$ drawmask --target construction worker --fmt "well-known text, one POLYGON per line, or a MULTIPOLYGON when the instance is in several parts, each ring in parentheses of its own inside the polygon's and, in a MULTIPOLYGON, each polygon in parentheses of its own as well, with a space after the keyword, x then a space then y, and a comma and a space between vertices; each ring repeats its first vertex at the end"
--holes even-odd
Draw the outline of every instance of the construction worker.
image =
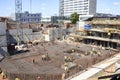
POLYGON ((99 48, 102 49, 102 45, 101 44, 99 48))
POLYGON ((37 80, 41 80, 40 75, 39 77, 38 75, 37 80))
POLYGON ((93 55, 94 54, 93 51, 90 51, 90 54, 93 55))
POLYGON ((68 66, 65 66, 64 69, 66 73, 68 70, 68 66))
POLYGON ((5 73, 2 71, 1 76, 2 74, 2 79, 5 79, 6 77, 5 73))
POLYGON ((94 47, 93 46, 92 51, 95 51, 94 47))
POLYGON ((64 68, 65 72, 68 72, 69 71, 68 67, 68 63, 65 62, 64 64, 64 68))
POLYGON ((73 50, 72 48, 72 52, 75 52, 74 48, 73 50))
POLYGON ((99 50, 97 53, 99 57, 101 53, 101 52, 99 50))
POLYGON ((79 71, 83 69, 84 68, 80 65, 78 65, 78 69, 79 71))
POLYGON ((33 63, 35 63, 35 59, 33 57, 32 62, 33 63))
POLYGON ((110 34, 112 33, 108 32, 108 36, 112 35, 110 34))
POLYGON ((72 58, 71 57, 67 57, 67 61, 70 62, 72 62, 72 58))
POLYGON ((63 73, 62 76, 62 80, 65 80, 65 73, 63 73))
POLYGON ((15 80, 21 80, 19 78, 15 78, 15 80))
POLYGON ((85 55, 88 55, 88 52, 86 50, 85 55))
POLYGON ((67 56, 64 56, 65 62, 67 62, 67 56))
POLYGON ((42 60, 45 60, 46 59, 46 55, 42 55, 42 60))

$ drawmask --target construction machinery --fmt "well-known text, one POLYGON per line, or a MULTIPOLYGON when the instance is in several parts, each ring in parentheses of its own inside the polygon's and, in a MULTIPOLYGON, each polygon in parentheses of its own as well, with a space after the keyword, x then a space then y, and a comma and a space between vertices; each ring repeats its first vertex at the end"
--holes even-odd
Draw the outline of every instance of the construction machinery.
POLYGON ((65 72, 67 72, 76 67, 77 67, 77 64, 72 62, 66 62, 61 66, 62 70, 63 68, 65 72))
POLYGON ((65 62, 73 62, 73 58, 69 56, 64 56, 65 62))
POLYGON ((27 47, 27 45, 26 44, 22 44, 18 43, 20 42, 20 37, 19 39, 18 35, 16 35, 17 41, 18 42, 16 46, 15 45, 15 50, 16 48, 17 52, 26 51, 28 50, 27 47))
POLYGON ((23 52, 28 50, 27 46, 24 44, 20 44, 22 45, 16 45, 15 48, 18 52, 24 51, 23 52))
POLYGON ((27 49, 27 47, 25 43, 24 44, 23 35, 23 28, 21 26, 21 20, 22 6, 22 0, 15 0, 15 9, 16 21, 18 22, 17 25, 17 35, 16 36, 18 40, 17 45, 16 44, 15 48, 18 52, 21 51, 26 51, 27 49))

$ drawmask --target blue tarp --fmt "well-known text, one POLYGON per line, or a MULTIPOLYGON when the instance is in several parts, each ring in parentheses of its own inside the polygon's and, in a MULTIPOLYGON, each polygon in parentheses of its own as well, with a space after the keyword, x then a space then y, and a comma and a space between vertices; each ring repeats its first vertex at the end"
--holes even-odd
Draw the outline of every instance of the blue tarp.
POLYGON ((84 27, 85 30, 87 30, 91 29, 91 26, 87 24, 85 24, 84 27))

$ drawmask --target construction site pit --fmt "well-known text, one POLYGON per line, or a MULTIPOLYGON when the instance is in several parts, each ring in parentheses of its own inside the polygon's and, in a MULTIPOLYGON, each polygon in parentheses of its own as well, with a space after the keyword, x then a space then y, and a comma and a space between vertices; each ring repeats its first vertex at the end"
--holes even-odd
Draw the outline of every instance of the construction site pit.
POLYGON ((111 50, 106 50, 101 48, 103 47, 96 47, 92 45, 88 45, 81 43, 71 43, 60 41, 58 42, 43 42, 34 46, 29 48, 29 52, 21 53, 16 55, 10 56, 1 61, 0 66, 0 67, 2 70, 7 76, 8 80, 14 80, 17 78, 21 80, 62 80, 66 79, 75 74, 79 72, 82 72, 86 70, 93 65, 102 61, 113 56, 113 55, 117 53, 117 51, 111 50), (47 55, 47 58, 45 59, 42 58, 47 55))

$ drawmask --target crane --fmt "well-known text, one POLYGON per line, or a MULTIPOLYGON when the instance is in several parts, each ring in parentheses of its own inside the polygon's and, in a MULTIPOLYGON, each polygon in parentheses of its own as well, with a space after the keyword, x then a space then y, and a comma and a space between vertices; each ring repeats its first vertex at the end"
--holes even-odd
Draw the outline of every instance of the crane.
POLYGON ((23 30, 21 26, 21 20, 22 6, 22 0, 15 0, 15 12, 17 24, 17 34, 20 39, 18 42, 18 44, 21 44, 23 41, 23 30))
POLYGON ((22 6, 22 0, 15 0, 15 12, 17 24, 17 29, 16 27, 17 31, 18 43, 15 47, 18 52, 21 51, 26 51, 27 49, 26 45, 24 44, 23 37, 23 28, 21 26, 21 20, 22 6))

